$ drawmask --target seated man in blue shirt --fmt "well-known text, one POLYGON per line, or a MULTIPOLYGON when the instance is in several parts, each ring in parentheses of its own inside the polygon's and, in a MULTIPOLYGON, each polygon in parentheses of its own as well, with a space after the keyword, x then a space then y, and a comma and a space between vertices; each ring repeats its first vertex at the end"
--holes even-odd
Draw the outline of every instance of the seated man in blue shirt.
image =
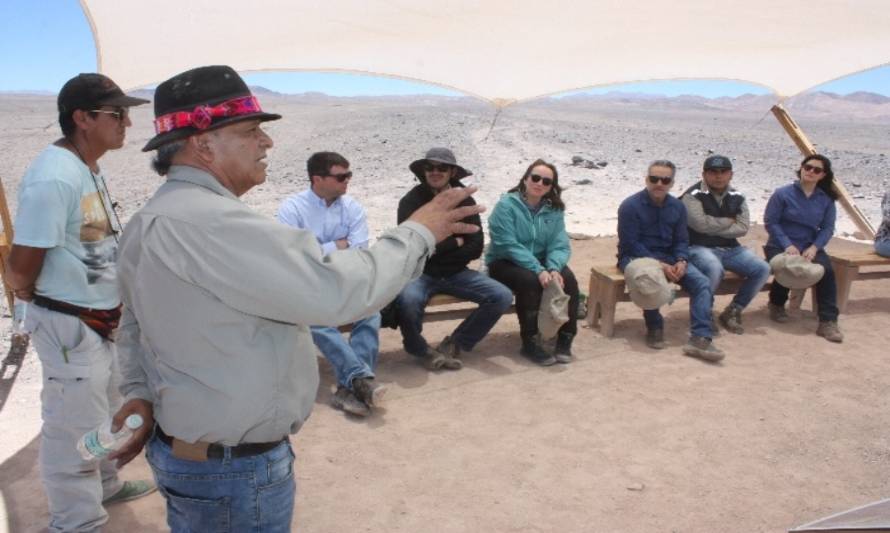
MULTIPOLYGON (((349 163, 342 155, 332 152, 317 152, 306 161, 311 188, 286 199, 279 208, 278 219, 287 225, 313 231, 325 255, 340 249, 368 247, 369 235, 365 211, 357 201, 346 194, 352 174, 349 163)), ((348 343, 337 328, 312 326, 311 330, 314 343, 334 368, 338 384, 333 400, 334 406, 356 416, 370 415, 370 408, 379 404, 387 388, 373 381, 379 346, 380 313, 376 313, 353 324, 348 343)))
MULTIPOLYGON (((680 284, 690 295, 691 337, 683 349, 683 354, 712 362, 720 361, 725 354, 712 343, 711 313, 713 300, 713 294, 708 278, 694 266, 689 263, 687 221, 686 209, 681 201, 669 195, 677 169, 671 161, 657 160, 650 164, 645 179, 645 189, 629 197, 622 202, 618 211, 618 266, 622 271, 633 259, 647 257, 655 258, 661 262, 665 276, 669 281, 680 284)), ((647 346, 656 349, 664 349, 663 318, 658 309, 644 311, 647 346)))
MULTIPOLYGON (((743 334, 741 313, 750 303, 769 278, 770 269, 768 264, 747 247, 741 245, 738 238, 747 234, 750 224, 749 210, 745 197, 729 185, 734 175, 730 158, 720 155, 711 155, 704 162, 701 182, 696 183, 684 192, 681 199, 687 210, 691 262, 710 279, 712 292, 716 292, 727 270, 743 277, 744 281, 731 302, 719 316, 720 323, 729 331, 736 334, 743 334)), ((716 324, 712 324, 713 334, 717 333, 716 324)))

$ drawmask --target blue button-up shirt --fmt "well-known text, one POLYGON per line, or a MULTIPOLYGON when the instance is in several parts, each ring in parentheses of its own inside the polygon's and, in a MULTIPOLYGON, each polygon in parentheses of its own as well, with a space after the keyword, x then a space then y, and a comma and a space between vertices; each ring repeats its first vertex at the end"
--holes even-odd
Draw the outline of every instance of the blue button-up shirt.
POLYGON ((836 217, 835 202, 818 186, 808 198, 799 184, 799 181, 776 189, 767 204, 764 217, 764 223, 769 235, 767 246, 777 247, 783 250, 792 244, 801 251, 814 244, 818 250, 824 249, 834 232, 836 217))
POLYGON ((662 205, 656 205, 649 196, 646 188, 624 200, 618 208, 618 252, 619 266, 622 270, 634 258, 651 257, 672 265, 679 259, 688 259, 688 235, 686 210, 682 202, 673 196, 667 195, 662 205))
POLYGON ((312 190, 307 190, 291 196, 282 202, 277 215, 279 221, 288 225, 312 231, 315 235, 325 256, 337 249, 336 240, 347 239, 350 248, 368 248, 369 236, 366 214, 362 206, 355 200, 347 195, 339 197, 330 206, 312 190))

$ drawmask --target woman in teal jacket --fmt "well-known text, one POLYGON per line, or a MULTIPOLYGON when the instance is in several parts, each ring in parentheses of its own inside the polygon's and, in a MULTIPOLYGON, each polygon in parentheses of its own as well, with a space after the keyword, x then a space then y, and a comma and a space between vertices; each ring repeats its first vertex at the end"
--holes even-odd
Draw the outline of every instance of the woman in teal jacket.
POLYGON ((578 286, 575 276, 567 266, 571 251, 568 235, 565 230, 564 215, 565 206, 560 197, 561 189, 558 183, 558 173, 555 166, 540 159, 530 165, 517 185, 500 198, 488 220, 490 243, 485 258, 491 277, 509 287, 516 296, 516 306, 522 342, 521 354, 542 366, 570 362, 572 341, 577 332, 578 286), (538 331, 537 320, 543 289, 550 283, 559 283, 570 297, 569 308, 569 321, 558 330, 555 354, 551 354, 543 348, 538 331))

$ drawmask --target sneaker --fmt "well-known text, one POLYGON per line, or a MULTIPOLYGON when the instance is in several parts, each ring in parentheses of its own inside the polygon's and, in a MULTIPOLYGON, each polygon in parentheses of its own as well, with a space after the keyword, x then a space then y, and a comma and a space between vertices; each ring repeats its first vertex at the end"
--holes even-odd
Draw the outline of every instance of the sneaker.
POLYGON ((711 325, 712 337, 716 337, 720 335, 720 329, 718 319, 716 314, 713 311, 711 314, 711 325))
POLYGON ((842 333, 839 329, 838 325, 836 321, 820 321, 817 330, 817 335, 822 337, 831 342, 842 343, 844 338, 842 333))
POLYGON ((565 334, 560 334, 557 338, 554 353, 554 357, 558 363, 563 364, 571 363, 573 359, 573 355, 571 350, 573 338, 573 335, 565 334))
POLYGON ((156 491, 157 487, 153 481, 149 480, 136 480, 132 481, 125 481, 123 485, 119 491, 103 500, 103 505, 109 505, 122 502, 134 500, 147 495, 156 491))
POLYGON ((741 316, 741 308, 731 304, 724 309, 724 310, 719 316, 719 321, 727 331, 739 335, 744 333, 744 329, 742 325, 741 316))
POLYGON ((664 334, 663 329, 647 329, 645 340, 646 345, 650 348, 658 350, 664 349, 666 345, 664 341, 664 334))
POLYGON ((520 354, 541 366, 551 366, 557 363, 557 359, 543 348, 539 336, 536 335, 532 337, 523 339, 520 354))
POLYGON ((332 399, 332 406, 345 412, 360 417, 367 417, 370 413, 370 407, 362 401, 356 397, 354 393, 348 389, 339 385, 332 399))
POLYGON ((786 311, 784 306, 774 305, 776 304, 769 303, 768 306, 770 319, 778 323, 784 323, 788 322, 790 318, 786 311))
POLYGON ((720 362, 725 356, 724 352, 717 348, 710 339, 704 337, 692 336, 683 348, 684 355, 701 359, 710 362, 720 362))
POLYGON ((360 377, 352 380, 352 387, 354 396, 367 405, 371 407, 378 407, 382 405, 384 397, 388 389, 385 385, 379 384, 375 382, 373 377, 360 377))

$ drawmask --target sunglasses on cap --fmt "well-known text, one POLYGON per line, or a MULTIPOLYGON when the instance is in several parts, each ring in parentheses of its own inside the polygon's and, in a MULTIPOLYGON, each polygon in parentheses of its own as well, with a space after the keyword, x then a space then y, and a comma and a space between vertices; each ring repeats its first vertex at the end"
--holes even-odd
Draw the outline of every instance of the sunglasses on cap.
POLYGON ((673 182, 673 177, 664 177, 649 175, 648 178, 649 182, 656 185, 660 181, 664 185, 669 185, 673 182))
POLYGON ((535 174, 531 174, 529 177, 533 183, 541 182, 545 186, 549 186, 555 181, 551 178, 545 177, 535 174))
POLYGON ((349 171, 341 174, 329 174, 325 177, 330 177, 334 178, 339 182, 344 182, 349 179, 353 176, 353 171, 349 171))
POLYGON ((426 172, 431 172, 435 171, 442 172, 448 172, 453 166, 446 164, 440 164, 426 163, 422 169, 426 172))
POLYGON ((128 108, 124 107, 116 107, 112 110, 97 109, 88 111, 92 113, 97 113, 108 114, 114 116, 119 122, 123 122, 128 116, 128 108))
POLYGON ((806 171, 811 172, 818 175, 824 173, 825 169, 821 167, 815 166, 809 164, 805 164, 801 167, 806 171))

